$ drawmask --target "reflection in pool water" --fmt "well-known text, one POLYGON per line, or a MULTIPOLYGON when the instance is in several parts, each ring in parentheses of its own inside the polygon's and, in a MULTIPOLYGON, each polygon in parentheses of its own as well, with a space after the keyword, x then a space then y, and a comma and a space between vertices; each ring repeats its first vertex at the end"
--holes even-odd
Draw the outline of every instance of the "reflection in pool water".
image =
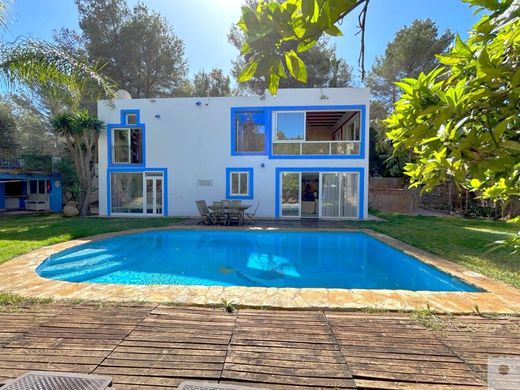
POLYGON ((42 277, 75 282, 130 284, 156 284, 237 286, 388 289, 443 291, 480 291, 471 286, 363 233, 355 232, 324 232, 172 230, 123 235, 78 246, 51 256, 38 267, 37 272, 42 277))

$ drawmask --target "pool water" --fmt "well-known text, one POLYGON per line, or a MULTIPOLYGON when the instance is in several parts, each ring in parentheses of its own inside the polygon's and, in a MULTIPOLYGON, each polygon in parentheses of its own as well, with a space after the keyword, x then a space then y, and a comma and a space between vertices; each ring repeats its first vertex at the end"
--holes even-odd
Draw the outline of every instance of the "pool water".
POLYGON ((167 230, 124 235, 80 245, 50 256, 35 270, 42 277, 73 282, 107 283, 148 285, 157 284, 220 286, 291 287, 298 288, 392 289, 439 291, 480 291, 474 287, 416 259, 366 234, 359 232, 219 231, 211 230, 167 230))

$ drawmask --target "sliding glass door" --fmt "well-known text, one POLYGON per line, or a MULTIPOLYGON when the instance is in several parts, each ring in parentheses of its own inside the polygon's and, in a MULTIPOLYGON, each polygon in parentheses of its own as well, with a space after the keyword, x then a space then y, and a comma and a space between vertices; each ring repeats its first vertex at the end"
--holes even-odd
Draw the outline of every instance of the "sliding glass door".
POLYGON ((356 218, 358 215, 359 174, 356 172, 322 172, 320 180, 320 201, 321 199, 320 217, 329 218, 356 218))
POLYGON ((301 172, 281 172, 281 216, 286 217, 300 217, 301 213, 301 172))

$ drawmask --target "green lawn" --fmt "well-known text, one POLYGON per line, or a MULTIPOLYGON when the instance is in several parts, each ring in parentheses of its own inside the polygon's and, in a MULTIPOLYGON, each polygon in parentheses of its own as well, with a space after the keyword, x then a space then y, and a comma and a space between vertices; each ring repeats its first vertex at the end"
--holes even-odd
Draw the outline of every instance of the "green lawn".
POLYGON ((520 254, 511 255, 511 250, 505 248, 490 252, 489 244, 497 240, 503 239, 516 233, 520 228, 519 224, 481 219, 472 219, 453 216, 434 217, 430 216, 410 216, 377 212, 376 215, 386 220, 383 222, 368 222, 366 227, 393 237, 419 248, 447 259, 488 276, 505 281, 505 282, 520 288, 520 254))
MULTIPOLYGON (((520 255, 513 255, 506 249, 488 252, 489 244, 516 232, 520 226, 499 221, 453 217, 409 216, 377 212, 377 215, 385 220, 380 222, 353 222, 344 224, 350 227, 366 227, 396 238, 402 241, 465 266, 470 269, 501 280, 520 288, 520 255)), ((0 264, 13 257, 43 246, 65 241, 75 238, 116 231, 139 228, 168 226, 180 220, 175 218, 140 218, 132 219, 98 218, 94 217, 69 219, 52 214, 47 215, 7 217, 0 217, 0 264)))
POLYGON ((66 218, 56 214, 48 214, 44 215, 31 215, 0 217, 0 264, 16 256, 30 251, 40 247, 92 235, 132 229, 167 226, 179 222, 179 218, 130 218, 126 219, 89 217, 85 218, 66 218))

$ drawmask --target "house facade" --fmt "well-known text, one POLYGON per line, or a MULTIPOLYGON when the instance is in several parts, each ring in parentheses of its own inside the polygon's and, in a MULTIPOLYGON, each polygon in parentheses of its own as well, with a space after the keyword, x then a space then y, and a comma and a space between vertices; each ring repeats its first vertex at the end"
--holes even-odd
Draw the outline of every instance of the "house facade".
POLYGON ((112 102, 100 101, 98 105, 98 117, 107 125, 99 140, 99 215, 116 216, 197 216, 196 200, 213 201, 227 199, 239 199, 255 208, 258 204, 257 217, 280 218, 335 218, 366 219, 368 210, 369 90, 365 88, 282 89, 276 97, 269 96, 135 99, 118 99, 112 102))

